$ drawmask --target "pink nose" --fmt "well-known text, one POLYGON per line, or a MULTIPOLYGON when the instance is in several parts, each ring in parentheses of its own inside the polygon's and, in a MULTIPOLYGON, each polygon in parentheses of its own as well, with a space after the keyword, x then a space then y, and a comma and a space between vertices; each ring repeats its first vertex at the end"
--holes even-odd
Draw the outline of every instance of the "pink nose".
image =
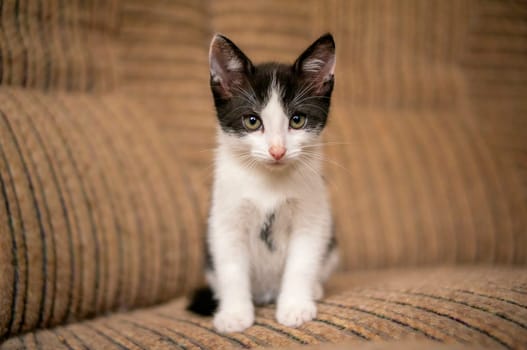
POLYGON ((281 146, 272 145, 269 149, 269 152, 271 155, 275 160, 279 160, 282 159, 286 152, 286 151, 285 147, 281 146))

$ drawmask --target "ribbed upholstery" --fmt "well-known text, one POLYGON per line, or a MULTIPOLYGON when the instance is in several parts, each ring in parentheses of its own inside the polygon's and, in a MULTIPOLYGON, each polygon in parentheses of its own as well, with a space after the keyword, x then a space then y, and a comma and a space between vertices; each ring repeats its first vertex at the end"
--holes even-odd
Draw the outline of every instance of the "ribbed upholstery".
POLYGON ((197 233, 201 226, 191 206, 187 205, 188 193, 178 160, 162 141, 142 107, 119 95, 98 96, 61 94, 50 95, 18 89, 3 88, 0 92, 0 113, 1 225, 0 246, 3 252, 0 256, 0 299, 2 303, 0 322, 1 334, 10 334, 92 316, 110 310, 152 304, 182 293, 200 280, 201 248, 197 233))
POLYGON ((212 348, 277 346, 347 340, 421 338, 517 348, 526 343, 527 183, 527 6, 521 0, 374 0, 244 1, 138 0, 0 0, 0 341, 15 336, 4 344, 4 348, 151 348, 212 348), (344 271, 351 271, 337 280, 340 289, 320 304, 320 319, 296 331, 274 324, 272 308, 260 309, 258 325, 243 335, 224 337, 213 333, 209 319, 194 318, 184 312, 182 298, 162 306, 17 337, 21 333, 139 307, 148 307, 183 295, 202 281, 203 243, 208 208, 216 127, 208 83, 208 47, 212 32, 221 32, 233 39, 256 63, 268 60, 292 62, 303 49, 326 30, 334 34, 337 45, 336 87, 326 136, 326 170, 344 271), (510 267, 437 270, 420 272, 418 266, 441 265, 505 265, 510 267), (381 272, 355 276, 356 269, 401 268, 381 272))
POLYGON ((59 350, 76 348, 93 349, 232 349, 309 344, 336 343, 352 340, 353 347, 364 345, 365 341, 425 340, 439 342, 479 344, 493 348, 520 349, 527 343, 527 300, 525 296, 527 283, 525 269, 508 269, 490 268, 468 269, 435 269, 382 271, 341 275, 327 298, 319 304, 319 313, 315 320, 295 329, 282 326, 274 320, 274 307, 258 308, 256 324, 243 333, 224 335, 218 334, 211 326, 210 318, 201 318, 185 313, 183 299, 153 308, 105 317, 51 330, 46 330, 15 338, 6 342, 1 349, 37 349, 43 346, 59 350))
POLYGON ((37 0, 33 1, 3 0, 0 4, 0 49, 2 53, 0 65, 0 81, 2 85, 8 85, 42 89, 58 89, 72 91, 104 91, 110 89, 115 83, 115 46, 112 40, 116 34, 119 9, 115 0, 103 1, 94 0, 52 1, 37 0))

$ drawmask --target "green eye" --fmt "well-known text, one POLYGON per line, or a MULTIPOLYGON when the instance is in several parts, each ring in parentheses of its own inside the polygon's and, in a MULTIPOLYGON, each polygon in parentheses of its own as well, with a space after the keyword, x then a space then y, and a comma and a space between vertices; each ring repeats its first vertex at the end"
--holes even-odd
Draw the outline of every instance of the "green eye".
POLYGON ((257 116, 252 115, 248 115, 243 117, 243 123, 245 128, 249 131, 254 131, 259 130, 262 124, 261 119, 257 116))
POLYGON ((293 129, 300 129, 304 127, 306 123, 307 119, 307 118, 305 115, 301 114, 294 114, 290 119, 289 126, 293 129))

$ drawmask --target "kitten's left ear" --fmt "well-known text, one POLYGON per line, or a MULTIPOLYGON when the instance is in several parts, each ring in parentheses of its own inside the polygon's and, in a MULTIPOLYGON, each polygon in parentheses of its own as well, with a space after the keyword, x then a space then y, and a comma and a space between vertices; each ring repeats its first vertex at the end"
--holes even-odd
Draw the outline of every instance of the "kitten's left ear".
POLYGON ((335 43, 331 34, 327 33, 318 39, 301 54, 294 64, 295 72, 300 75, 300 77, 310 80, 314 85, 317 92, 322 93, 327 92, 330 84, 332 87, 336 59, 335 58, 335 43))
POLYGON ((211 79, 211 88, 225 97, 231 97, 234 88, 243 84, 247 77, 254 70, 254 66, 246 55, 228 38, 220 34, 216 34, 211 42, 209 54, 209 59, 211 79))

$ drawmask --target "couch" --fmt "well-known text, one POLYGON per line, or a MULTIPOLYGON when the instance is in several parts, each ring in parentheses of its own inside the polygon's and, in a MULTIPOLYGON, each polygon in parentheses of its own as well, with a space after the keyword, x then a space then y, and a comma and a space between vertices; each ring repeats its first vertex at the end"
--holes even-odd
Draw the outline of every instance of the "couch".
POLYGON ((527 348, 527 4, 519 0, 326 0, 252 1, 164 0, 6 0, 0 1, 0 349, 163 349, 318 348, 410 349, 415 348, 527 348), (208 45, 214 31, 225 33, 257 62, 272 60, 291 62, 314 38, 331 31, 337 43, 336 84, 329 124, 325 131, 326 175, 331 196, 342 262, 318 308, 317 319, 293 330, 275 322, 273 305, 258 308, 255 325, 242 333, 218 334, 209 319, 185 312, 186 297, 203 282, 203 237, 206 226, 216 125, 208 83, 208 45))

